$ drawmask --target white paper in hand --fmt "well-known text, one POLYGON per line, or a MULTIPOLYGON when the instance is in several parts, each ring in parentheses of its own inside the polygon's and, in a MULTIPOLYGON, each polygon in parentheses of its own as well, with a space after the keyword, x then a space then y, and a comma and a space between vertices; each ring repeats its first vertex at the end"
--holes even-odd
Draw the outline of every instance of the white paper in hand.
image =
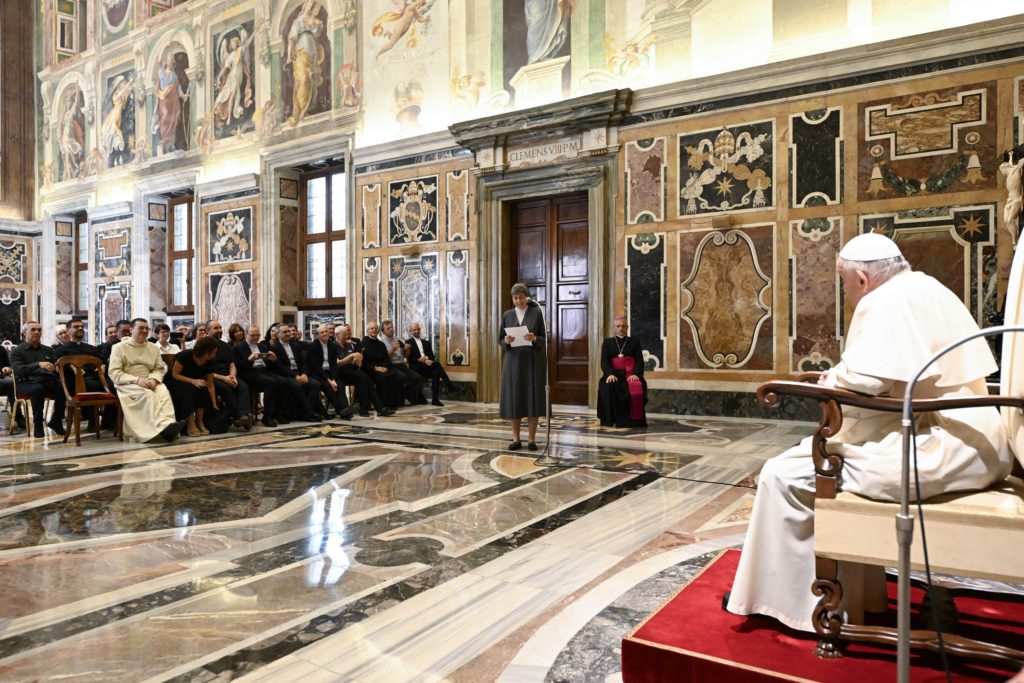
POLYGON ((513 337, 512 347, 528 346, 532 345, 532 342, 525 339, 525 336, 530 332, 526 326, 518 326, 516 327, 509 327, 505 328, 506 335, 513 337))

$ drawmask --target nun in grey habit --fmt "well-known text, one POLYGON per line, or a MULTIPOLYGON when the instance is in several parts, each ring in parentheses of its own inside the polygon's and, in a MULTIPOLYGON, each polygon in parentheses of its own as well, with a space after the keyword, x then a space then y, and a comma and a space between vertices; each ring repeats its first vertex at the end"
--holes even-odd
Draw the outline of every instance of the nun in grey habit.
POLYGON ((515 284, 511 291, 514 307, 503 313, 499 335, 500 342, 505 350, 500 389, 500 417, 511 420, 513 440, 508 450, 522 449, 521 434, 522 417, 528 419, 528 450, 537 451, 536 434, 540 416, 546 414, 545 393, 546 362, 545 343, 545 325, 542 309, 537 303, 529 299, 528 290, 523 284, 515 284), (531 342, 530 346, 512 346, 513 338, 505 333, 507 328, 525 326, 529 331, 525 339, 531 342))

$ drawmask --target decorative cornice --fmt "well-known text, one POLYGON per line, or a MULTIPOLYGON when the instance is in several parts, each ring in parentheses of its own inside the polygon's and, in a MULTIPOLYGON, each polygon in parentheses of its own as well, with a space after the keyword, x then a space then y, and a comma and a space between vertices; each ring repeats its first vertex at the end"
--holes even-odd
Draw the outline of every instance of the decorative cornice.
POLYGON ((353 151, 353 164, 359 166, 372 165, 382 162, 422 156, 459 146, 448 130, 438 132, 355 149, 353 151))
POLYGON ((224 195, 249 190, 259 190, 259 178, 257 174, 251 173, 199 184, 195 188, 196 196, 200 199, 200 203, 208 198, 217 197, 224 195))
POLYGON ((631 89, 618 89, 587 95, 527 109, 503 113, 488 117, 454 124, 449 127, 451 134, 459 144, 476 152, 495 145, 516 145, 549 138, 566 137, 597 128, 616 126, 629 111, 633 93, 631 89))
POLYGON ((94 207, 87 208, 89 222, 93 224, 109 222, 123 218, 132 218, 133 207, 132 202, 122 201, 94 207))

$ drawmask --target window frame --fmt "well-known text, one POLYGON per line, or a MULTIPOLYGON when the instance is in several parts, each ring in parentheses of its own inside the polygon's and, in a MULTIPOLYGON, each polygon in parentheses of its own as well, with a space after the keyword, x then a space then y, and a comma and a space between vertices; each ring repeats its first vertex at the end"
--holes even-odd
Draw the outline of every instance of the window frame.
POLYGON ((167 302, 166 311, 170 314, 194 314, 195 306, 195 261, 194 194, 183 197, 168 199, 167 208, 168 227, 167 240, 167 302), (176 305, 174 295, 174 261, 185 260, 187 264, 187 271, 186 275, 188 296, 186 305, 176 305), (182 205, 187 206, 186 212, 187 222, 187 249, 182 251, 176 251, 174 247, 175 241, 175 208, 182 205))
MULTIPOLYGON (((79 309, 78 306, 81 300, 80 282, 81 272, 85 271, 87 279, 89 275, 89 260, 88 256, 91 252, 87 243, 86 248, 86 257, 84 261, 80 261, 82 233, 82 225, 89 226, 90 224, 87 215, 79 214, 74 217, 73 226, 73 241, 72 245, 73 253, 73 291, 72 295, 73 305, 73 317, 88 319, 88 309, 79 309)), ((89 291, 86 291, 87 306, 92 303, 88 301, 89 291)), ((90 237, 86 235, 86 240, 90 237)))
MULTIPOLYGON (((299 281, 301 289, 301 294, 298 302, 300 307, 346 307, 347 296, 333 296, 333 275, 334 269, 332 253, 332 242, 345 240, 345 274, 348 275, 347 263, 349 250, 348 244, 349 198, 351 193, 348 186, 350 179, 344 164, 301 174, 299 178, 299 239, 298 250, 300 265, 299 281), (308 183, 319 178, 326 178, 325 227, 323 232, 315 234, 308 233, 308 183), (309 268, 307 252, 310 244, 324 243, 326 272, 325 277, 325 296, 317 298, 309 297, 307 276, 309 268), (345 185, 345 203, 342 214, 345 218, 345 226, 341 229, 335 229, 333 225, 333 177, 340 174, 345 185)), ((347 295, 348 283, 344 282, 344 287, 347 295)))

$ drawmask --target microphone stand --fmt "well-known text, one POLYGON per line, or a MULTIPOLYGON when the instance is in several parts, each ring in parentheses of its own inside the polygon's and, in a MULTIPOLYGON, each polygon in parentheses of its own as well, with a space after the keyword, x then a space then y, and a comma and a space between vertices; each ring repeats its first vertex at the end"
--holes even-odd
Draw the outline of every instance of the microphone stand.
POLYGON ((559 460, 551 455, 550 451, 551 447, 551 431, 552 409, 550 394, 550 364, 548 358, 548 351, 550 331, 546 316, 544 316, 545 327, 544 350, 545 374, 546 430, 545 443, 545 447, 540 457, 535 460, 535 464, 539 466, 549 466, 561 464, 559 460))
POLYGON ((911 428, 913 423, 911 402, 913 389, 927 368, 944 355, 966 342, 977 338, 1012 332, 1024 332, 1024 325, 1005 325, 983 329, 953 342, 942 348, 925 363, 907 385, 904 395, 902 413, 902 431, 903 435, 900 510, 895 519, 899 550, 898 565, 898 647, 897 651, 898 683, 909 683, 910 656, 910 554, 914 530, 914 517, 909 513, 910 461, 911 428))

